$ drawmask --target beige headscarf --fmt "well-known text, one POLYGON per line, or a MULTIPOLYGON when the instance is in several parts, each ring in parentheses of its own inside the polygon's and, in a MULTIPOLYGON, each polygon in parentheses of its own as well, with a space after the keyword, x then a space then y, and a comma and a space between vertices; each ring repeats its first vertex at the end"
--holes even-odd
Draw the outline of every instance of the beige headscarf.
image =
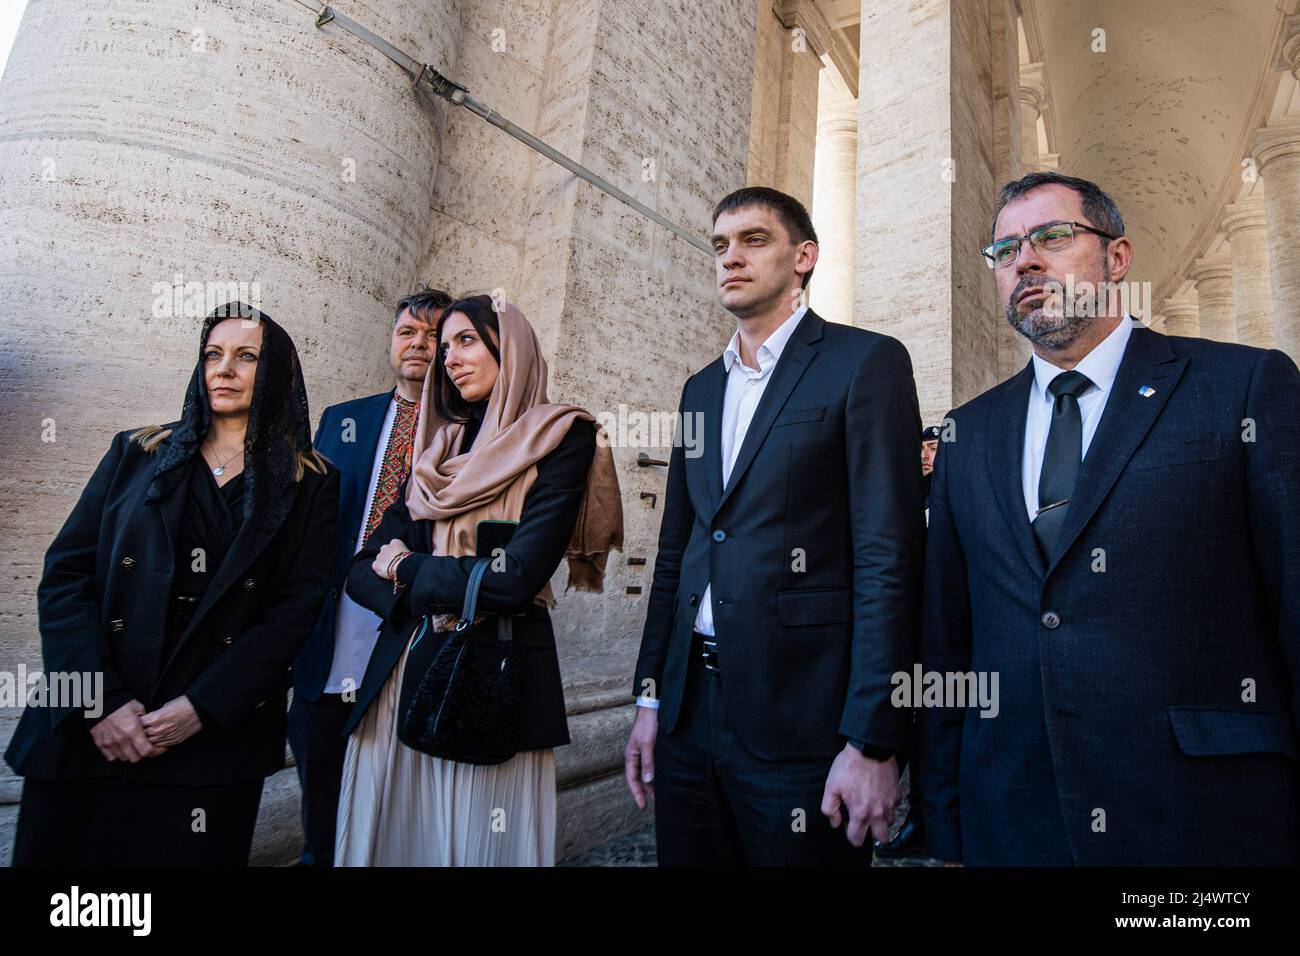
MULTIPOLYGON (((558 446, 575 420, 595 421, 595 417, 581 407, 549 403, 547 395, 547 366, 532 326, 512 303, 502 303, 498 310, 500 369, 473 447, 468 454, 459 453, 465 425, 440 418, 433 402, 435 374, 432 366, 425 379, 412 451, 413 464, 406 503, 413 518, 434 521, 432 551, 434 555, 473 556, 478 522, 485 520, 519 520, 527 494, 537 475, 537 462, 558 446)), ((568 588, 601 592, 608 551, 623 546, 623 524, 620 491, 608 440, 598 440, 578 518, 565 555, 569 565, 568 588)), ((549 582, 536 598, 553 608, 555 600, 549 582)))

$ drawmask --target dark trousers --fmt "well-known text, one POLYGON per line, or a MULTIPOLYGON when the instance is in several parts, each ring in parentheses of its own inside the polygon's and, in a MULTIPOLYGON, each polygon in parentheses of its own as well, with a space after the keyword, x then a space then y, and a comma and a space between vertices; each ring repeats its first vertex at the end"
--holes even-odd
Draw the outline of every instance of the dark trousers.
POLYGON ((337 810, 347 740, 342 732, 353 704, 344 701, 342 695, 322 693, 317 701, 310 702, 295 695, 288 714, 288 739, 295 758, 301 793, 301 813, 304 843, 299 865, 307 866, 333 866, 337 810))
POLYGON ((847 813, 843 810, 840 828, 834 830, 819 808, 833 757, 774 762, 760 759, 745 748, 727 716, 720 673, 707 669, 699 656, 693 654, 681 713, 672 734, 660 733, 656 742, 654 791, 658 861, 660 866, 871 866, 871 839, 855 849, 846 838, 847 813))
POLYGON ((29 777, 24 781, 12 855, 13 866, 247 866, 263 787, 262 779, 234 784, 190 787, 176 785, 128 783, 114 777, 45 782, 29 777))

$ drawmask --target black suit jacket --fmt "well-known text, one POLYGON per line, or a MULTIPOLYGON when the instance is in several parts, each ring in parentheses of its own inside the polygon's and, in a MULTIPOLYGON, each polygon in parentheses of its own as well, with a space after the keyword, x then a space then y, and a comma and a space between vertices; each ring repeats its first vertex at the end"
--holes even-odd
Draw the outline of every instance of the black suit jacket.
POLYGON ((290 664, 316 618, 328 585, 330 547, 333 543, 338 475, 331 465, 324 475, 308 470, 294 488, 292 504, 282 524, 266 530, 255 519, 244 522, 170 657, 162 659, 175 556, 174 542, 182 516, 185 482, 165 498, 148 497, 155 459, 129 439, 130 431, 118 434, 47 553, 37 596, 45 671, 103 672, 105 695, 128 693, 150 710, 186 694, 206 718, 201 732, 162 755, 132 764, 106 761, 94 745, 80 710, 26 707, 5 756, 15 773, 52 781, 118 774, 132 781, 192 785, 224 784, 266 777, 284 767, 286 699, 290 664))
POLYGON ((892 338, 823 320, 809 309, 790 337, 762 395, 725 489, 721 480, 721 421, 727 374, 721 357, 686 382, 680 406, 682 416, 699 416, 704 453, 690 458, 681 442, 672 449, 656 565, 633 691, 660 698, 659 729, 671 734, 679 718, 698 603, 710 582, 722 685, 736 731, 749 750, 765 760, 786 760, 830 756, 843 748, 846 736, 900 752, 909 749, 909 712, 890 705, 891 674, 909 667, 915 655, 917 614, 924 543, 917 398, 907 349, 892 338))
POLYGON ((389 391, 327 407, 322 414, 313 443, 316 450, 338 467, 340 473, 337 518, 337 532, 331 544, 332 564, 329 589, 314 629, 293 663, 294 696, 316 702, 324 688, 333 662, 338 604, 357 545, 357 536, 367 502, 367 494, 385 418, 393 393, 389 391))
MULTIPOLYGON (((505 569, 484 575, 478 596, 478 612, 523 612, 512 624, 520 674, 518 739, 520 751, 558 747, 569 742, 564 697, 553 628, 548 611, 532 602, 558 568, 573 534, 596 447, 596 429, 591 422, 576 420, 557 448, 538 462, 537 474, 525 500, 520 520, 505 550, 505 569)), ((387 681, 423 614, 460 613, 474 557, 431 556, 431 522, 412 518, 406 506, 405 485, 396 502, 387 510, 378 528, 352 562, 347 585, 348 595, 384 619, 345 731, 351 734, 387 681), (415 552, 399 566, 399 578, 409 586, 393 594, 393 584, 375 574, 372 565, 381 545, 397 538, 415 552)), ((471 642, 491 649, 499 637, 493 620, 472 629, 471 642)), ((422 640, 446 640, 446 634, 430 631, 422 640)))
POLYGON ((951 413, 956 440, 941 442, 931 492, 922 660, 926 672, 986 671, 999 674, 1000 713, 992 719, 970 710, 924 708, 919 773, 928 845, 937 856, 979 865, 1112 864, 1116 865, 1296 864, 1300 795, 1297 785, 1297 682, 1300 678, 1300 373, 1283 353, 1164 335, 1135 326, 1079 477, 1054 557, 1045 566, 1035 546, 1022 494, 1021 460, 1032 367, 951 413))

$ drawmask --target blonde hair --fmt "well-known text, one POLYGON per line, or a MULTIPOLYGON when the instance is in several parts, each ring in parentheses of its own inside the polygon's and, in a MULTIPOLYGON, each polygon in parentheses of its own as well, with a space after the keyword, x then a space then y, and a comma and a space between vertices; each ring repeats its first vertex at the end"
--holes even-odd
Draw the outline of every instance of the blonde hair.
MULTIPOLYGON (((170 436, 174 430, 157 425, 150 425, 139 429, 130 435, 130 441, 134 441, 148 454, 153 454, 161 442, 170 436)), ((297 457, 294 482, 301 481, 307 469, 323 475, 327 470, 324 458, 314 449, 309 449, 305 452, 300 452, 297 457)))

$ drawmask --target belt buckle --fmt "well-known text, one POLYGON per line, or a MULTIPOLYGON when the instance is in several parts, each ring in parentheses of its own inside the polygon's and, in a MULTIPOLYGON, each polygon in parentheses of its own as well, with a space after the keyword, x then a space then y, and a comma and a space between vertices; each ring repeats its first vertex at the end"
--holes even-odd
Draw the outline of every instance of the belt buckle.
POLYGON ((716 672, 720 669, 717 665, 717 654, 716 652, 717 644, 716 640, 703 639, 702 642, 703 649, 702 656, 706 670, 716 672))

